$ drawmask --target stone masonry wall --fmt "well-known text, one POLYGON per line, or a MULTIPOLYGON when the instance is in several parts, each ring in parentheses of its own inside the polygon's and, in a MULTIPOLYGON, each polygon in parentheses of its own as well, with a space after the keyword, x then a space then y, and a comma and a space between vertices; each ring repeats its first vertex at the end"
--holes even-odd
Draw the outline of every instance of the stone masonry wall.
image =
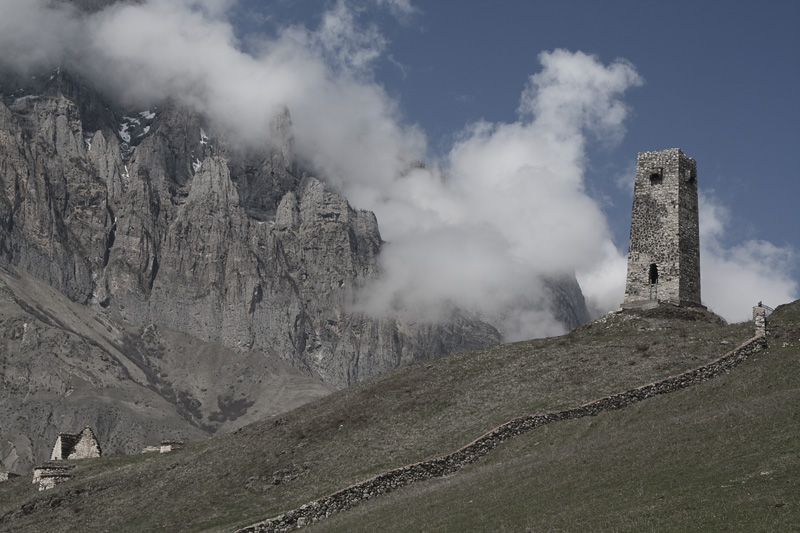
POLYGON ((767 313, 767 309, 761 305, 753 307, 753 318, 756 330, 756 335, 761 335, 766 336, 767 334, 766 317, 767 313))
POLYGON ((60 461, 49 461, 37 467, 33 470, 32 483, 39 485, 39 491, 48 490, 54 487, 59 483, 66 481, 72 478, 71 470, 75 468, 75 464, 65 464, 60 461))
POLYGON ((523 416, 512 420, 492 430, 453 453, 430 460, 397 468, 304 505, 277 517, 241 529, 236 533, 264 533, 283 532, 302 527, 358 505, 362 501, 414 483, 451 474, 482 457, 507 440, 538 427, 554 422, 598 415, 603 412, 620 409, 649 398, 703 383, 727 372, 766 346, 766 337, 758 332, 757 335, 715 361, 673 377, 593 401, 573 409, 545 414, 523 416))
POLYGON ((682 306, 687 303, 701 305, 700 269, 699 214, 699 206, 696 161, 681 154, 679 161, 679 174, 678 178, 679 194, 679 251, 680 255, 679 276, 679 302, 682 306))
POLYGON ((665 150, 639 153, 633 203, 625 298, 623 306, 637 302, 656 300, 680 305, 701 304, 700 279, 698 206, 696 161, 684 155, 680 149, 665 150), (656 265, 658 283, 651 283, 651 265, 656 265))
POLYGON ((72 459, 99 458, 101 455, 101 450, 97 439, 92 430, 87 426, 79 435, 76 443, 73 449, 67 458, 72 459))

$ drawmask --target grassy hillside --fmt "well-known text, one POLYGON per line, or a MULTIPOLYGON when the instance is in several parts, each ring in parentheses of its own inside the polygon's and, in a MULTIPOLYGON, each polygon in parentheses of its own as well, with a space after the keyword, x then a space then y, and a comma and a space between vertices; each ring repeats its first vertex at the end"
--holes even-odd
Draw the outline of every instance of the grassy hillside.
MULTIPOLYGON (((514 416, 576 406, 598 397, 662 378, 710 361, 752 335, 752 324, 722 325, 706 314, 675 309, 672 317, 659 310, 644 315, 614 314, 561 337, 513 344, 402 368, 286 414, 171 454, 108 458, 78 462, 75 479, 45 493, 36 493, 28 478, 0 485, 0 529, 9 531, 124 530, 228 531, 280 513, 393 467, 447 453, 514 416)), ((644 402, 622 411, 593 418, 554 424, 523 435, 456 475, 404 489, 317 524, 317 530, 354 531, 397 530, 456 531, 471 530, 584 530, 647 529, 681 523, 698 527, 714 518, 738 531, 738 518, 761 508, 759 519, 796 520, 797 458, 790 448, 798 439, 800 333, 797 302, 774 313, 775 334, 771 348, 726 376, 695 388, 644 402), (744 500, 743 486, 757 501, 744 500), (724 515, 723 500, 734 514, 724 515)))
POLYGON ((620 411, 607 412, 596 417, 558 423, 521 436, 456 475, 399 490, 308 528, 308 532, 435 531, 706 531, 779 532, 800 531, 800 309, 796 302, 791 308, 782 309, 774 316, 772 346, 729 374, 708 383, 649 400, 620 411))

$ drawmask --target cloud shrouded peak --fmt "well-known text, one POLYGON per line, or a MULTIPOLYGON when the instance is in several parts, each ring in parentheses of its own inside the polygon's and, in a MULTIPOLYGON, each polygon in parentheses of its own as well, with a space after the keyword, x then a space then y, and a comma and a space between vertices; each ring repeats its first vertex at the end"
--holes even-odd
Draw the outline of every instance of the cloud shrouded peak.
MULTIPOLYGON (((623 59, 607 63, 590 54, 559 49, 538 54, 538 66, 520 90, 516 120, 509 122, 476 121, 457 133, 451 148, 432 157, 424 131, 404 118, 400 105, 376 80, 375 70, 391 46, 380 27, 370 20, 369 10, 384 9, 398 17, 425 16, 406 0, 332 3, 312 27, 296 23, 277 27, 270 35, 248 36, 246 49, 228 18, 238 2, 226 0, 151 0, 118 3, 92 11, 79 10, 66 2, 0 0, 0 67, 27 73, 63 66, 75 70, 126 105, 143 107, 170 98, 205 114, 219 128, 241 142, 264 146, 275 111, 289 107, 298 158, 333 187, 343 192, 354 206, 375 211, 387 244, 382 255, 384 278, 362 297, 362 308, 376 314, 400 306, 434 316, 437 310, 455 304, 503 321, 509 339, 560 332, 548 308, 550 296, 544 280, 577 273, 594 311, 612 310, 622 299, 625 257, 612 242, 606 218, 598 203, 586 192, 587 148, 594 143, 611 145, 623 137, 629 109, 624 100, 626 91, 643 83, 633 66, 623 59)), ((736 292, 747 299, 784 301, 798 292, 789 274, 793 251, 761 240, 726 245, 723 209, 707 197, 702 206, 703 299, 728 319, 741 317, 750 308, 742 301, 729 301, 736 292), (753 287, 753 291, 729 291, 730 287, 753 287)))

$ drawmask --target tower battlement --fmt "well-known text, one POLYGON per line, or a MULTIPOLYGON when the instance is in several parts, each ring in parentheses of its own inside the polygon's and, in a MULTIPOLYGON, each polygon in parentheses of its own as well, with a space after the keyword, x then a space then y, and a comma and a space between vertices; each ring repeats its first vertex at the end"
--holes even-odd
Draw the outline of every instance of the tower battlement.
POLYGON ((685 306, 701 306, 697 172, 695 160, 686 156, 679 148, 638 153, 636 180, 634 191, 625 296, 622 308, 629 308, 655 304, 662 302, 685 306))

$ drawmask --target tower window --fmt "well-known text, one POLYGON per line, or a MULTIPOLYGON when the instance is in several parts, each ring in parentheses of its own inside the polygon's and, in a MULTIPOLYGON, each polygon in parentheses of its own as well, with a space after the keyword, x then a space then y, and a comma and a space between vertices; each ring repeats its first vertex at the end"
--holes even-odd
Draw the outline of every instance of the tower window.
POLYGON ((658 269, 656 264, 652 263, 651 265, 650 263, 649 274, 649 282, 652 286, 653 285, 658 283, 658 269))
POLYGON ((663 167, 653 167, 650 172, 650 179, 651 185, 661 184, 663 180, 663 167))

